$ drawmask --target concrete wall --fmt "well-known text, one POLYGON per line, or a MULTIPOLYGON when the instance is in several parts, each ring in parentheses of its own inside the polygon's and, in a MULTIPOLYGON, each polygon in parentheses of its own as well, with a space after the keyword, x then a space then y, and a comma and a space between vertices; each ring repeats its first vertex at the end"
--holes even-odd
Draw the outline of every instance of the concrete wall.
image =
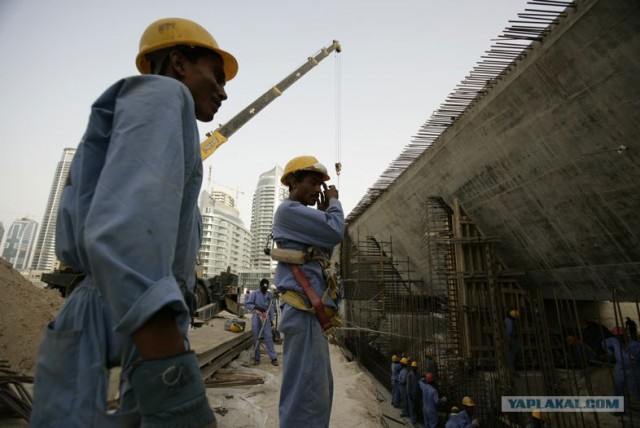
POLYGON ((637 218, 640 201, 640 21, 640 2, 633 0, 580 1, 575 9, 468 112, 457 121, 365 211, 349 223, 351 237, 371 235, 382 241, 393 237, 395 258, 410 256, 418 276, 428 278, 420 247, 421 220, 427 197, 440 195, 449 205, 457 197, 464 211, 474 219, 485 236, 497 237, 496 254, 507 267, 524 271, 521 283, 532 289, 543 289, 545 297, 611 300, 611 287, 617 287, 619 299, 636 300, 640 292, 640 223, 637 218))

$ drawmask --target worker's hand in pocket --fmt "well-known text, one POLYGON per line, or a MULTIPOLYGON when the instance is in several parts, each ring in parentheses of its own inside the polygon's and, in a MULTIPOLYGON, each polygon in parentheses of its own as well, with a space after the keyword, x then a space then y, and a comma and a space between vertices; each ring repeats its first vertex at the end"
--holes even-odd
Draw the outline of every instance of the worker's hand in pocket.
POLYGON ((193 350, 165 358, 137 362, 132 369, 130 376, 130 383, 137 399, 142 418, 142 427, 168 426, 179 426, 206 427, 215 426, 215 418, 207 400, 206 391, 198 362, 193 350))

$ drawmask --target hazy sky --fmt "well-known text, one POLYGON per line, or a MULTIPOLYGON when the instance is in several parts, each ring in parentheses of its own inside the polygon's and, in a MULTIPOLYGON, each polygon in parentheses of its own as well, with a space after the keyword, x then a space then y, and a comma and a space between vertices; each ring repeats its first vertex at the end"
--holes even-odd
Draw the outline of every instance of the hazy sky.
POLYGON ((239 75, 225 86, 229 97, 212 123, 199 123, 201 135, 226 121, 332 41, 339 40, 344 52, 325 59, 229 139, 205 164, 204 188, 209 188, 209 170, 211 166, 211 184, 220 184, 237 190, 242 221, 249 227, 251 201, 259 174, 302 154, 313 154, 329 167, 333 183, 338 185, 345 212, 349 213, 422 125, 463 79, 511 20, 528 5, 522 0, 325 0, 321 1, 277 0, 270 1, 164 0, 0 0, 0 120, 0 219, 6 230, 14 220, 27 216, 41 223, 56 166, 65 147, 76 147, 84 131, 92 102, 117 79, 137 73, 134 62, 141 33, 153 20, 173 16, 192 19, 211 31, 221 47, 238 57, 239 75), (338 182, 332 167, 338 160, 344 167, 338 182))

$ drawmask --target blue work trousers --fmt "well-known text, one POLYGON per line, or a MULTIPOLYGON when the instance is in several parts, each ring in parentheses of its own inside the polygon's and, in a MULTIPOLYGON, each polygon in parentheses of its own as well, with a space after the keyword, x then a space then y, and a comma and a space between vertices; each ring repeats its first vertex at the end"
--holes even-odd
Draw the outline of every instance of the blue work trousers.
POLYGON ((285 303, 282 307, 282 319, 279 329, 283 334, 283 354, 282 377, 279 405, 279 414, 280 428, 328 428, 332 407, 333 389, 333 380, 330 361, 328 342, 314 314, 294 308, 285 303))
POLYGON ((392 405, 395 407, 399 407, 400 403, 400 395, 399 391, 398 382, 397 380, 393 381, 392 382, 392 388, 391 393, 392 399, 391 397, 392 405))
POLYGON ((398 386, 399 394, 400 398, 399 402, 401 410, 402 410, 402 414, 407 416, 409 415, 408 408, 408 403, 406 387, 406 383, 400 383, 399 381, 398 386))
POLYGON ((266 318, 266 322, 262 322, 258 313, 254 313, 252 320, 252 330, 254 338, 255 349, 254 350, 254 360, 259 363, 260 359, 260 336, 262 336, 267 349, 268 354, 271 360, 277 360, 277 353, 274 346, 272 335, 271 322, 269 317, 266 318))

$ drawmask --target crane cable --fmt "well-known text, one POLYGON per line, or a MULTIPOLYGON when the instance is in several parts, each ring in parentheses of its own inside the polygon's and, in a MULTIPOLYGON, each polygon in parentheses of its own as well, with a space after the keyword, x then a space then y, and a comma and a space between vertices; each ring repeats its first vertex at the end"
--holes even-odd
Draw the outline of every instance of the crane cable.
POLYGON ((340 188, 340 174, 342 169, 341 156, 341 57, 335 53, 334 55, 336 59, 335 66, 335 103, 336 101, 335 111, 335 169, 337 177, 337 187, 340 188))

